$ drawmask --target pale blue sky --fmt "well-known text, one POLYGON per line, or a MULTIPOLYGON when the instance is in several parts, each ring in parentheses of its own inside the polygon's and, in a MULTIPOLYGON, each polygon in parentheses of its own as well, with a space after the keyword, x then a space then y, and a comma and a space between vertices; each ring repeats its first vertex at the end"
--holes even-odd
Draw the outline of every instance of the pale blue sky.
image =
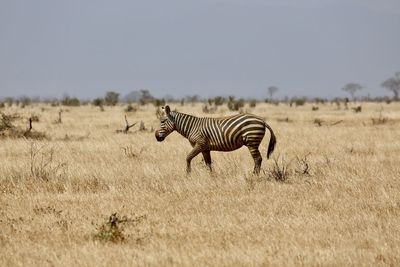
POLYGON ((331 97, 345 94, 339 89, 349 82, 356 82, 368 86, 363 94, 379 95, 388 94, 379 84, 400 69, 400 0, 204 0, 200 1, 178 0, 161 1, 155 0, 142 1, 46 0, 0 0, 0 96, 60 96, 67 94, 84 98, 102 96, 107 90, 115 90, 123 95, 133 90, 148 89, 156 96, 172 95, 176 97, 197 94, 205 97, 219 95, 234 95, 248 97, 266 97, 266 88, 274 84, 280 88, 279 96, 314 96, 331 97))

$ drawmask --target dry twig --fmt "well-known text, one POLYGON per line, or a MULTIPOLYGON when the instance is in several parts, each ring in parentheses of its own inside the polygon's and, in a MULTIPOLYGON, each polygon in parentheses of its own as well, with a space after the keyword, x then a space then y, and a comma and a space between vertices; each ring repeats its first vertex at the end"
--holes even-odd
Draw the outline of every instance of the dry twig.
POLYGON ((123 133, 127 134, 130 128, 131 128, 137 124, 136 122, 130 125, 127 119, 127 117, 125 114, 125 119, 126 125, 124 129, 122 130, 116 130, 117 134, 118 133, 124 132, 123 133))

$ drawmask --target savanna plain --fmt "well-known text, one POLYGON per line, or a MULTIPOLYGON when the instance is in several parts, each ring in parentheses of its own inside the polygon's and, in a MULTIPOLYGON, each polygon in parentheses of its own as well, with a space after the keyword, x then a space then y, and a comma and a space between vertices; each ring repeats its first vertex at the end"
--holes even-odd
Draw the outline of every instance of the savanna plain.
MULTIPOLYGON (((44 139, 0 136, 0 266, 322 266, 400 266, 400 103, 350 103, 348 110, 342 105, 330 104, 307 104, 297 107, 282 103, 278 105, 259 103, 254 107, 245 106, 243 110, 263 117, 272 127, 277 137, 277 145, 270 159, 266 158, 269 135, 268 131, 260 147, 263 160, 260 176, 252 176, 253 161, 246 146, 233 152, 212 152, 213 172, 209 172, 199 155, 192 162, 192 173, 188 176, 185 171, 187 154, 191 149, 189 142, 177 133, 173 133, 163 142, 156 142, 153 131, 160 125, 153 105, 137 106, 136 112, 126 112, 124 105, 105 107, 103 111, 94 106, 67 107, 33 104, 25 107, 7 106, 0 110, 4 114, 20 114, 14 124, 22 129, 28 128, 27 119, 34 114, 33 131, 46 134, 44 139), (139 122, 126 133, 115 131, 125 127, 125 113, 130 123, 139 122), (352 108, 360 105, 363 109, 358 113, 352 108), (142 120, 146 129, 138 130, 142 120), (58 121, 60 108, 62 121, 58 121)), ((223 106, 205 115, 202 103, 191 104, 169 103, 171 109, 199 116, 218 117, 236 114, 223 106)))

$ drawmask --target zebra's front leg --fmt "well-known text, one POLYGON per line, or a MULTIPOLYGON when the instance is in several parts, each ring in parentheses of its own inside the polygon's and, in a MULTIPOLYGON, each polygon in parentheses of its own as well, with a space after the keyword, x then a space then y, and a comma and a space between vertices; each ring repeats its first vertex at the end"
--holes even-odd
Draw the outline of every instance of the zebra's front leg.
POLYGON ((202 150, 201 146, 196 144, 190 153, 188 154, 186 159, 187 163, 187 167, 186 169, 187 173, 190 173, 191 171, 191 160, 201 152, 202 152, 202 150))
POLYGON ((211 162, 211 155, 209 150, 205 151, 202 152, 205 163, 209 168, 210 172, 212 171, 211 162))

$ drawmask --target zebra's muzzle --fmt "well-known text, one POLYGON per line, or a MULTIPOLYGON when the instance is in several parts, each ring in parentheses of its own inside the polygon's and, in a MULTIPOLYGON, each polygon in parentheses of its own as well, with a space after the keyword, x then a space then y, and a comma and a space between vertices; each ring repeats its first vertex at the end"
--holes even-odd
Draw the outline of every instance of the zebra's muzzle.
POLYGON ((160 142, 164 140, 165 138, 166 137, 162 137, 159 135, 159 131, 155 131, 155 136, 158 142, 160 142))

